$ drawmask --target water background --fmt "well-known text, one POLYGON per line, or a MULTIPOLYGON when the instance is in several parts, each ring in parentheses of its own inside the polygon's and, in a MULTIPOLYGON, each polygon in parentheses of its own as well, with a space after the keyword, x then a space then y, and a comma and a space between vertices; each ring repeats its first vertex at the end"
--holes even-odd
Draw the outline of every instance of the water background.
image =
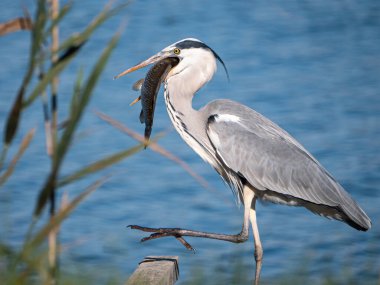
MULTIPOLYGON (((379 1, 219 1, 165 1, 135 1, 123 12, 106 23, 86 45, 70 70, 61 76, 59 94, 60 119, 65 118, 76 75, 82 66, 88 72, 107 42, 123 22, 126 27, 95 92, 94 97, 83 118, 75 144, 65 161, 62 174, 67 174, 106 155, 135 145, 134 141, 99 119, 93 111, 98 109, 143 134, 143 129, 138 120, 140 106, 128 107, 137 94, 131 90, 132 83, 144 76, 145 69, 115 81, 111 80, 114 75, 182 38, 193 37, 201 39, 215 50, 225 62, 231 78, 229 83, 221 67, 212 81, 198 93, 193 103, 199 107, 216 98, 233 99, 251 107, 273 120, 299 140, 341 183, 371 217, 373 227, 368 233, 359 232, 342 223, 318 217, 301 208, 258 204, 258 220, 264 251, 263 279, 277 278, 304 266, 308 276, 317 280, 327 273, 344 279, 347 275, 362 280, 378 280, 380 264, 380 154, 380 5, 379 1)), ((189 253, 176 240, 169 238, 140 244, 141 233, 125 229, 128 224, 175 227, 226 233, 237 233, 241 228, 243 211, 235 205, 232 193, 221 181, 217 174, 190 149, 173 129, 160 96, 157 105, 153 135, 163 131, 168 133, 158 142, 185 161, 217 190, 207 191, 175 164, 148 149, 104 172, 113 174, 112 179, 99 189, 63 224, 61 238, 64 248, 61 264, 65 269, 87 268, 102 277, 113 272, 125 279, 146 255, 180 255, 180 285, 191 279, 195 268, 203 266, 205 272, 211 271, 228 278, 235 264, 253 274, 253 241, 237 245, 213 240, 187 239, 197 250, 196 254, 189 253)), ((22 243, 33 209, 37 193, 49 171, 49 163, 44 152, 44 135, 41 103, 37 101, 25 114, 14 146, 31 127, 38 127, 35 139, 12 178, 0 192, 0 238, 17 247, 22 243)), ((28 56, 29 38, 27 31, 0 37, 0 122, 2 126, 25 71, 28 56)), ((61 28, 62 39, 79 30, 100 11, 106 1, 75 1, 72 11, 61 28)), ((0 22, 22 15, 23 4, 34 12, 33 1, 17 1, 3 0, 0 4, 0 22)), ((72 198, 98 177, 91 177, 65 189, 72 198)))

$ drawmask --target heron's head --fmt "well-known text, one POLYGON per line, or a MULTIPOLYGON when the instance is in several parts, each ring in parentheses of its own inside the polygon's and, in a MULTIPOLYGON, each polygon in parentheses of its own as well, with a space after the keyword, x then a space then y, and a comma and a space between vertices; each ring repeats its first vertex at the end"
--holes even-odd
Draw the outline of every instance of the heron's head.
POLYGON ((115 78, 118 78, 148 65, 153 64, 167 57, 175 57, 179 59, 179 63, 169 72, 166 78, 166 81, 174 78, 185 81, 189 84, 189 80, 196 84, 195 89, 197 90, 212 78, 216 70, 216 60, 219 60, 223 66, 228 77, 228 73, 224 63, 217 53, 204 43, 197 39, 191 38, 187 38, 170 45, 151 57, 128 69, 116 76, 115 78))

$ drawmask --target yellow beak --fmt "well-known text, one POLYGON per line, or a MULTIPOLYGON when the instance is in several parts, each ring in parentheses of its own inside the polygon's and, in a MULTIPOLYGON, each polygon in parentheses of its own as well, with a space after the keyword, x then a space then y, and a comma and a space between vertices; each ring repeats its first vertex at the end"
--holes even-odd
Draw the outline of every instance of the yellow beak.
POLYGON ((118 78, 123 76, 127 74, 135 71, 149 65, 157 62, 169 56, 170 54, 170 52, 166 52, 162 51, 151 57, 124 71, 114 77, 114 79, 118 79, 118 78))

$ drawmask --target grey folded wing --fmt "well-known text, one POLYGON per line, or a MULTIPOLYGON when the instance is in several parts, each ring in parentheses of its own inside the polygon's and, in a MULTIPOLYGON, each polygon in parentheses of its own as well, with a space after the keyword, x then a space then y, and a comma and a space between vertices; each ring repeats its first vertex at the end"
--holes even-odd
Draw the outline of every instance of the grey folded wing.
POLYGON ((364 212, 335 179, 319 164, 317 160, 300 145, 295 139, 274 123, 252 110, 250 114, 238 112, 234 114, 231 109, 228 114, 216 114, 208 119, 207 134, 216 151, 218 157, 223 163, 227 167, 244 179, 256 189, 260 198, 279 203, 304 206, 317 214, 345 221, 357 229, 366 230, 371 227, 370 220, 364 212))

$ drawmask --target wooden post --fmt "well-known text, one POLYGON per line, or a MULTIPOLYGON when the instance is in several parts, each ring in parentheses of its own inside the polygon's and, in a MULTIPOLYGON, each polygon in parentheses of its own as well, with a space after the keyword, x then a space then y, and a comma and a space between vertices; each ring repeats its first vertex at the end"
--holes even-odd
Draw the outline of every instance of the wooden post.
POLYGON ((140 262, 138 267, 127 281, 125 285, 173 285, 178 279, 179 273, 178 260, 179 260, 178 256, 146 256, 142 262, 140 262))

